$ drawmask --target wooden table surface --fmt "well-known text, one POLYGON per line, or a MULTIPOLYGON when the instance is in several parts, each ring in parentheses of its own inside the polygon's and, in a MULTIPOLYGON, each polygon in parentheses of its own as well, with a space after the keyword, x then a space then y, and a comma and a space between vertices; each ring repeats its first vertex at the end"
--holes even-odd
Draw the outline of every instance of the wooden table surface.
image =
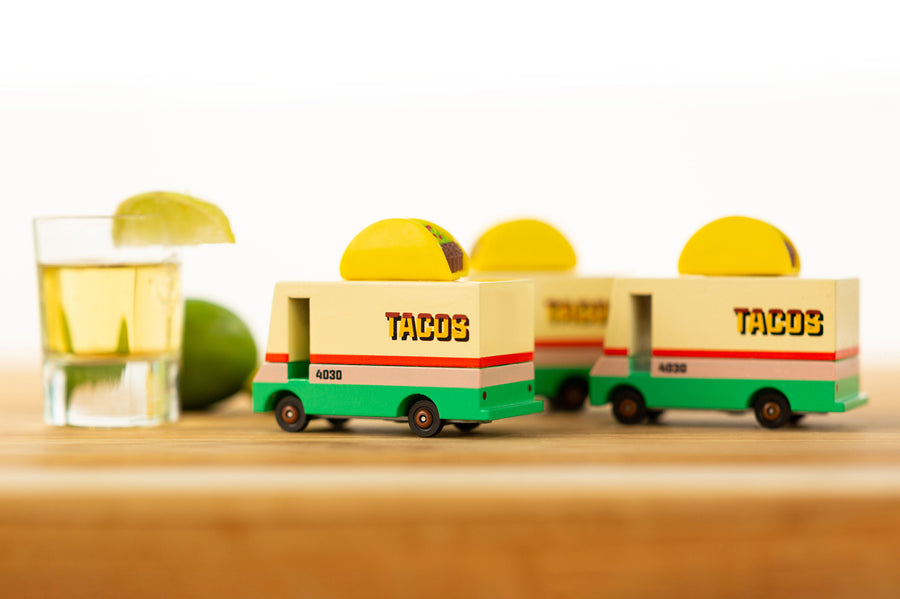
POLYGON ((898 597, 900 589, 900 373, 878 371, 863 373, 871 404, 852 413, 808 417, 800 427, 775 431, 759 428, 751 414, 668 412, 657 426, 621 427, 604 407, 574 415, 542 414, 496 422, 465 436, 449 426, 437 439, 415 438, 404 424, 353 420, 347 430, 335 431, 319 420, 295 436, 279 430, 271 414, 252 414, 247 396, 237 396, 213 412, 183 415, 179 423, 152 429, 102 430, 49 427, 43 424, 40 382, 37 373, 4 371, 0 391, 0 596, 81 597, 188 596, 421 597, 808 596, 898 597))

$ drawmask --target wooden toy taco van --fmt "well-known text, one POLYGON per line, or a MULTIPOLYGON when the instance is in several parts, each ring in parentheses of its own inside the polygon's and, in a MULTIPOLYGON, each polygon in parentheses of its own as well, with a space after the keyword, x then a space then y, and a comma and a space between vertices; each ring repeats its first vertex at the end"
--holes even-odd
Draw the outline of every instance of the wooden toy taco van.
POLYGON ((546 223, 531 218, 505 222, 493 227, 484 233, 473 248, 471 278, 477 280, 530 279, 534 284, 535 377, 537 394, 546 397, 551 408, 572 412, 582 408, 588 395, 588 379, 591 368, 602 353, 607 322, 609 300, 613 277, 583 276, 575 272, 576 254, 570 243, 557 229, 546 223))
POLYGON ((663 409, 753 410, 760 425, 773 429, 798 420, 806 413, 843 412, 866 404, 867 396, 860 392, 858 349, 859 287, 858 279, 799 279, 799 257, 790 240, 771 225, 739 216, 717 220, 698 231, 686 245, 679 262, 680 278, 614 280, 604 354, 591 370, 590 400, 593 405, 611 404, 615 419, 627 425, 658 417, 663 409))
POLYGON ((254 411, 274 410, 278 424, 288 432, 302 431, 311 418, 326 418, 338 427, 349 418, 378 418, 408 422, 411 430, 421 437, 435 436, 449 422, 466 432, 484 422, 541 411, 541 403, 534 400, 533 331, 531 326, 532 288, 529 281, 477 282, 455 281, 468 270, 468 257, 450 235, 432 223, 411 219, 388 219, 366 228, 349 245, 340 264, 345 281, 308 283, 281 282, 275 286, 266 358, 253 383, 254 411))

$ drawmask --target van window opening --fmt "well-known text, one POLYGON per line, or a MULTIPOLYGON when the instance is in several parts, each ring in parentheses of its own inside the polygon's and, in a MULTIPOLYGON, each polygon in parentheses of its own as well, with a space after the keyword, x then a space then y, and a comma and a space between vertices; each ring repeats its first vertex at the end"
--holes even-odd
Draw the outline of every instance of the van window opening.
POLYGON ((652 349, 652 295, 631 295, 631 371, 649 372, 651 363, 652 349))

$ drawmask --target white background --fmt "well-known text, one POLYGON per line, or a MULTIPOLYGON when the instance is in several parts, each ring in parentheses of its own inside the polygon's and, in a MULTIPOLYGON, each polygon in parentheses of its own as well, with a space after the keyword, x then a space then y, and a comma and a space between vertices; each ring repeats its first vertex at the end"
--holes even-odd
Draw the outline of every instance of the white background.
POLYGON ((30 219, 38 215, 111 213, 120 200, 143 191, 162 189, 192 193, 221 206, 231 219, 238 244, 197 248, 185 255, 185 292, 228 304, 249 322, 263 351, 272 284, 277 280, 336 278, 341 252, 356 232, 375 220, 395 216, 425 217, 446 227, 469 249, 486 227, 511 217, 534 216, 555 224, 574 242, 583 273, 674 274, 682 245, 698 227, 722 215, 741 214, 767 219, 787 233, 800 251, 806 276, 860 275, 863 283, 862 351, 867 364, 899 359, 896 204, 900 194, 900 15, 896 3, 762 2, 471 2, 251 3, 159 1, 143 5, 85 0, 76 2, 0 2, 0 243, 3 267, 0 360, 38 364, 40 347, 30 219))

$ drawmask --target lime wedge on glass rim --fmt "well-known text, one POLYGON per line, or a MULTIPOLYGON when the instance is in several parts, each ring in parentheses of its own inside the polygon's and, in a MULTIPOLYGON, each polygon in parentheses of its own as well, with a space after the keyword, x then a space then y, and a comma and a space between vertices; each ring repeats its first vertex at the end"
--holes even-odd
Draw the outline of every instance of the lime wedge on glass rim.
POLYGON ((113 227, 113 237, 116 245, 192 245, 218 243, 234 243, 234 237, 228 219, 221 209, 210 203, 181 193, 156 191, 137 195, 120 202, 114 216, 136 217, 115 220, 113 227))

